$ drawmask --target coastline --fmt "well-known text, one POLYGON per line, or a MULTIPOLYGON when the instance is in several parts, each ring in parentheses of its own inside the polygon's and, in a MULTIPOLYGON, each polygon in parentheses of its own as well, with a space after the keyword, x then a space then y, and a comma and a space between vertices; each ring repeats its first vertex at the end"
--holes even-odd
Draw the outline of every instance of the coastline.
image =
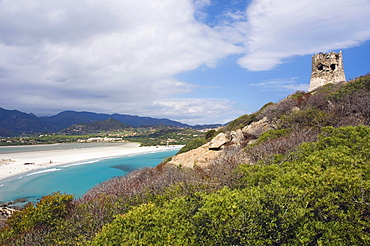
POLYGON ((135 154, 154 152, 181 147, 179 146, 172 147, 158 146, 140 147, 140 144, 136 143, 124 143, 126 144, 111 146, 106 146, 83 148, 78 148, 59 150, 42 150, 25 152, 0 154, 0 181, 24 173, 36 170, 72 163, 83 161, 123 156, 135 154))

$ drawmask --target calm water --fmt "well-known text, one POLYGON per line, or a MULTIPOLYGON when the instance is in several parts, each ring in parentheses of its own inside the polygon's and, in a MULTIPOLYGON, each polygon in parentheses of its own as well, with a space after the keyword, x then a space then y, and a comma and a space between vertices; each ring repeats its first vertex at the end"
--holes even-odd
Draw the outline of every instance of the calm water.
MULTIPOLYGON (((0 181, 0 202, 6 202, 13 201, 20 198, 27 198, 27 201, 35 201, 43 196, 58 191, 68 194, 74 194, 76 198, 81 196, 94 186, 113 177, 125 175, 130 172, 136 169, 146 167, 152 167, 158 165, 164 158, 175 155, 179 149, 171 148, 159 152, 133 155, 107 159, 86 161, 52 167, 44 169, 35 170, 31 172, 0 181)), ((22 205, 21 203, 16 205, 22 205)))
POLYGON ((26 152, 41 151, 58 150, 77 149, 81 149, 95 147, 103 147, 131 145, 137 145, 133 143, 62 143, 60 144, 36 145, 29 145, 7 146, 1 146, 0 149, 0 154, 19 153, 26 152))

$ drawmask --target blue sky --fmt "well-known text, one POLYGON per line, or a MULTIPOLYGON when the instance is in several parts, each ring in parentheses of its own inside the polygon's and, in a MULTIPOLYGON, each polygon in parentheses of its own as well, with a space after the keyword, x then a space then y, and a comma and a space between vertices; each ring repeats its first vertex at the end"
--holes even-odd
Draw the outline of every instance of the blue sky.
POLYGON ((19 110, 41 116, 55 114, 65 110, 88 111, 100 113, 117 113, 173 119, 190 124, 225 123, 241 115, 255 112, 267 102, 276 102, 297 90, 308 90, 311 70, 311 56, 316 53, 343 50, 345 76, 350 79, 370 72, 370 2, 366 0, 325 0, 298 1, 294 0, 252 0, 248 1, 180 0, 141 1, 87 0, 74 1, 68 0, 31 0, 0 0, 0 84, 1 90, 0 107, 19 110))

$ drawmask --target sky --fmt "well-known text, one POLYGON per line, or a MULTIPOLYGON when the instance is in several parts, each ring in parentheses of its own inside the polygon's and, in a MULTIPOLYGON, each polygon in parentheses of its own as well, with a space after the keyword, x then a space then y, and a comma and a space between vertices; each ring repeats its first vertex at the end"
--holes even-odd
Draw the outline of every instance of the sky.
POLYGON ((170 119, 193 125, 197 124, 226 123, 241 115, 253 113, 269 102, 277 102, 298 90, 308 91, 311 69, 311 57, 316 53, 342 50, 346 77, 350 79, 370 73, 370 0, 309 0, 303 1, 289 0, 121 0, 0 0, 0 108, 14 109, 40 116, 50 116, 66 110, 85 111, 100 113, 116 113, 170 119))

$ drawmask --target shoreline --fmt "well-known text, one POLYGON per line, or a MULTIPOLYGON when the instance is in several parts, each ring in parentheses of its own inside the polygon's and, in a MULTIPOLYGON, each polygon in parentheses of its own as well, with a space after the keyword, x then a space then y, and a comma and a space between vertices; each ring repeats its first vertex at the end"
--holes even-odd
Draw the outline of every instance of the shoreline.
POLYGON ((14 153, 0 154, 0 181, 3 181, 12 177, 35 170, 47 168, 84 161, 111 158, 130 155, 154 152, 177 148, 182 146, 148 146, 140 147, 140 144, 136 143, 125 143, 121 145, 111 146, 104 146, 84 148, 75 148, 59 150, 42 150, 14 153))

